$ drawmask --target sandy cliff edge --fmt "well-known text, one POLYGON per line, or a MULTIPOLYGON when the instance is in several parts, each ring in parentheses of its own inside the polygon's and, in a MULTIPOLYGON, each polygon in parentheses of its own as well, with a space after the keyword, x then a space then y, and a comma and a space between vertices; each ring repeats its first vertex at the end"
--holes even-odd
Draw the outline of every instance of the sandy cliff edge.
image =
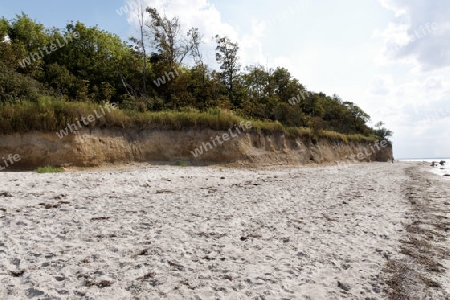
POLYGON ((21 160, 10 167, 10 169, 27 169, 50 165, 55 166, 94 167, 110 163, 116 164, 135 162, 167 161, 169 162, 182 161, 194 164, 212 164, 243 163, 247 165, 297 165, 331 163, 344 160, 351 155, 363 154, 361 161, 389 161, 392 157, 392 150, 391 146, 375 148, 372 144, 351 142, 346 143, 324 139, 314 142, 307 137, 292 139, 286 138, 283 133, 278 133, 267 135, 250 132, 244 133, 220 144, 216 142, 215 148, 210 139, 217 135, 222 136, 227 131, 217 131, 208 129, 198 130, 191 129, 176 131, 172 130, 108 129, 84 129, 73 134, 60 138, 54 133, 35 132, 0 136, 0 155, 16 154, 20 155, 21 160), (203 147, 203 154, 193 155, 195 151, 209 141, 213 148, 206 151, 203 147))

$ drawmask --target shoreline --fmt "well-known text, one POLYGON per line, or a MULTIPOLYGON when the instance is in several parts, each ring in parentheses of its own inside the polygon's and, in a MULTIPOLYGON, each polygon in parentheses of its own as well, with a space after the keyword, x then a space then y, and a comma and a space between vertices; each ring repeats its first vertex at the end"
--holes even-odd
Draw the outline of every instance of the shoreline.
POLYGON ((448 271, 450 267, 450 262, 448 258, 450 254, 448 243, 450 224, 447 220, 450 206, 448 187, 449 182, 441 176, 430 171, 424 163, 415 166, 411 166, 406 169, 406 173, 410 178, 403 187, 406 199, 409 203, 408 222, 404 226, 406 232, 402 240, 399 252, 403 255, 392 259, 387 262, 384 270, 387 282, 391 289, 389 293, 389 299, 408 299, 412 297, 436 299, 448 299, 450 295, 450 277, 448 271))

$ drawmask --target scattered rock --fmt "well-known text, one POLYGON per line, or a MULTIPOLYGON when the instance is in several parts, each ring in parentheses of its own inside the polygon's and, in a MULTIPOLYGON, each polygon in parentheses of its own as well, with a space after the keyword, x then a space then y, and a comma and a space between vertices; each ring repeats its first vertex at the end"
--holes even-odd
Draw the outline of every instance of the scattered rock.
POLYGON ((382 292, 381 291, 380 287, 376 284, 372 283, 372 288, 373 292, 378 293, 382 292))
POLYGON ((225 275, 221 278, 226 279, 228 279, 226 280, 232 281, 233 279, 232 275, 227 275, 229 274, 225 275))
POLYGON ((95 282, 90 280, 86 280, 85 285, 85 286, 89 287, 96 286, 100 288, 103 288, 111 286, 113 284, 112 282, 107 280, 103 280, 99 282, 95 282))
POLYGON ((157 189, 156 194, 168 193, 172 194, 175 192, 168 190, 158 190, 157 189))
POLYGON ((258 234, 251 234, 247 236, 250 238, 262 238, 262 235, 258 234))
POLYGON ((11 263, 17 267, 18 268, 19 268, 21 261, 19 258, 13 258, 12 260, 11 258, 11 263))
POLYGON ((69 293, 69 291, 63 290, 57 290, 57 293, 61 295, 68 295, 69 293))
POLYGON ((177 270, 182 271, 184 270, 184 266, 181 265, 175 262, 169 261, 168 260, 168 264, 171 266, 176 268, 177 270))
POLYGON ((147 255, 148 254, 148 250, 150 249, 144 249, 137 254, 139 256, 147 255))
POLYGON ((31 297, 41 296, 45 294, 44 292, 37 290, 33 288, 29 288, 27 291, 27 293, 28 297, 33 298, 31 297))
POLYGON ((349 291, 351 288, 349 284, 340 282, 338 280, 338 287, 345 291, 349 291))
POLYGON ((100 234, 95 236, 100 239, 105 238, 115 238, 118 236, 115 234, 100 234))
POLYGON ((10 271, 9 273, 14 277, 21 277, 24 273, 25 271, 23 270, 19 270, 21 271, 10 271))
POLYGON ((148 273, 145 275, 141 277, 137 278, 137 280, 146 280, 151 278, 155 278, 153 277, 157 274, 155 272, 152 272, 148 273))
POLYGON ((1 191, 0 196, 7 197, 12 197, 12 195, 8 192, 2 192, 1 191))
POLYGON ((41 203, 38 205, 44 206, 45 209, 51 209, 55 208, 55 209, 60 207, 60 206, 59 202, 58 204, 51 204, 41 203))
POLYGON ((110 219, 110 217, 93 217, 95 218, 91 218, 91 221, 95 221, 106 220, 110 219))
POLYGON ((301 257, 305 257, 309 256, 305 253, 300 251, 300 252, 297 253, 297 256, 301 257))

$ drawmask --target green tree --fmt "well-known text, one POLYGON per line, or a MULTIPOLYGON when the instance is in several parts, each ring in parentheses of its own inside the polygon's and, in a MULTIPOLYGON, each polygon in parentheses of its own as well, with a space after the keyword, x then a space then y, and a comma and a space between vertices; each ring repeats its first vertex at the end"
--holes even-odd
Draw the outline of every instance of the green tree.
POLYGON ((12 20, 10 27, 9 25, 8 35, 15 49, 22 55, 20 58, 21 72, 35 77, 40 75, 41 70, 43 63, 43 58, 46 53, 44 49, 49 43, 48 29, 47 31, 43 25, 35 22, 24 13, 20 15, 16 15, 16 18, 12 20), (23 61, 21 60, 26 60, 27 62, 23 61))
POLYGON ((181 28, 178 16, 170 19, 166 16, 161 16, 157 10, 149 7, 145 10, 150 14, 150 21, 147 25, 150 31, 150 34, 153 39, 153 43, 155 48, 162 59, 168 65, 170 70, 177 67, 184 59, 189 52, 189 47, 184 39, 181 35, 181 28))
POLYGON ((138 90, 141 86, 141 79, 140 64, 138 55, 116 35, 100 30, 97 26, 90 28, 79 22, 75 24, 71 23, 67 25, 66 29, 63 33, 55 32, 53 38, 56 40, 61 39, 65 36, 73 36, 76 32, 80 38, 74 39, 67 45, 45 57, 46 63, 49 65, 55 63, 67 69, 77 79, 73 84, 79 93, 74 97, 83 99, 87 94, 97 102, 104 101, 101 93, 97 93, 102 90, 102 86, 106 81, 117 90, 117 94, 110 96, 114 101, 118 101, 121 95, 127 95, 128 93, 124 85, 124 81, 128 82, 128 86, 133 87, 138 90))
POLYGON ((144 14, 146 10, 144 8, 143 3, 139 3, 137 9, 137 14, 139 26, 139 38, 133 37, 129 39, 136 44, 135 50, 141 53, 142 59, 142 79, 143 95, 147 95, 147 68, 148 60, 145 41, 144 36, 146 35, 144 14))
POLYGON ((189 51, 196 65, 196 68, 200 70, 202 73, 202 78, 204 84, 206 77, 207 68, 203 60, 203 56, 200 47, 202 43, 202 40, 203 36, 199 33, 199 29, 197 28, 191 28, 188 32, 188 34, 187 34, 190 39, 188 47, 189 47, 189 51))
POLYGON ((348 111, 350 114, 350 120, 352 125, 351 130, 349 133, 366 133, 369 129, 366 124, 366 123, 370 121, 370 116, 366 113, 358 106, 352 102, 343 102, 343 105, 347 107, 348 111))
POLYGON ((222 82, 226 86, 229 98, 232 103, 236 108, 240 106, 239 100, 236 96, 236 87, 241 66, 239 62, 238 52, 239 48, 237 44, 232 42, 228 37, 221 37, 218 35, 216 35, 216 41, 217 45, 216 50, 216 60, 219 64, 222 71, 220 73, 222 82))
POLYGON ((374 127, 377 128, 373 130, 373 134, 377 136, 380 140, 384 140, 393 135, 393 132, 384 127, 384 123, 381 121, 377 122, 374 127))

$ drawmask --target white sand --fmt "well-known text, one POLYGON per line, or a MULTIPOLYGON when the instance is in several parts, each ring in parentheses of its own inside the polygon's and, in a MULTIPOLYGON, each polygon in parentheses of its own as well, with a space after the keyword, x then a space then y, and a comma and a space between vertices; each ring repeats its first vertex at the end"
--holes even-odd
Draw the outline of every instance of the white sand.
POLYGON ((413 163, 373 163, 349 166, 337 172, 330 172, 328 167, 252 170, 160 166, 129 171, 86 171, 55 174, 17 173, 0 173, 0 293, 0 299, 303 299, 385 299, 385 283, 379 278, 387 259, 398 256, 399 241, 405 233, 403 225, 409 206, 402 189, 406 182, 405 169, 413 163), (1 192, 8 192, 13 197, 3 197, 1 192))

